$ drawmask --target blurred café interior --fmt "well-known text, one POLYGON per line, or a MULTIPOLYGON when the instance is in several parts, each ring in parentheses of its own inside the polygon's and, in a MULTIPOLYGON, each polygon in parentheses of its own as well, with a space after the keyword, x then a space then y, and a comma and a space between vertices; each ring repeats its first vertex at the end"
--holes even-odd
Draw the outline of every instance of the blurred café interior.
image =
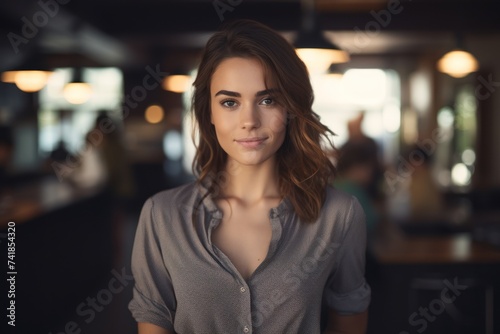
POLYGON ((333 184, 359 197, 367 216, 368 241, 366 275, 372 290, 368 333, 500 333, 500 103, 500 22, 498 2, 491 0, 226 0, 86 0, 1 1, 0 6, 0 201, 0 245, 6 255, 8 222, 15 222, 17 328, 20 333, 136 333, 136 326, 126 306, 131 297, 130 254, 141 205, 152 194, 194 180, 190 166, 194 153, 190 114, 191 85, 204 44, 222 22, 238 18, 255 19, 277 30, 293 44, 308 67, 315 94, 313 109, 336 135, 332 139, 339 152, 331 154, 340 172, 333 184))

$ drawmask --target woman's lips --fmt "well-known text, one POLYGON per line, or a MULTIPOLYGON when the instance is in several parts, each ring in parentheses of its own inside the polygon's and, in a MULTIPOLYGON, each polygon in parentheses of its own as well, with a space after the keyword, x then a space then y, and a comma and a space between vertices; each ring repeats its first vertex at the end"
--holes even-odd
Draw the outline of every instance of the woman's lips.
POLYGON ((266 140, 267 140, 267 137, 255 137, 251 138, 245 138, 236 140, 236 142, 246 148, 255 148, 259 146, 266 140))

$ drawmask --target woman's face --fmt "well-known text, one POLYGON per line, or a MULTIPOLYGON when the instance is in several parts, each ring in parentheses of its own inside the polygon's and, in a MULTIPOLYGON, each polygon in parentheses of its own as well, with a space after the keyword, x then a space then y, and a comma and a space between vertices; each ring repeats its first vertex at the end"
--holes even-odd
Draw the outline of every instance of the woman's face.
POLYGON ((215 128, 218 141, 222 148, 228 155, 228 159, 244 165, 257 165, 274 160, 274 155, 284 141, 286 131, 286 113, 283 107, 278 104, 273 97, 275 88, 266 86, 264 69, 257 59, 234 57, 223 60, 216 69, 212 76, 210 89, 211 99, 211 121, 215 128))

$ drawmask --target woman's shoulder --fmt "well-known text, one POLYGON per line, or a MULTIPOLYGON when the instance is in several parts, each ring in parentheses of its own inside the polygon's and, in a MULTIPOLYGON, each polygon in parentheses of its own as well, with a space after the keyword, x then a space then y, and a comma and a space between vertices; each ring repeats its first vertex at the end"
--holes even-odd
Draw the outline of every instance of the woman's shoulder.
POLYGON ((353 195, 337 187, 331 185, 327 185, 326 192, 326 196, 324 206, 328 209, 343 210, 347 210, 352 209, 352 206, 358 202, 357 198, 353 195))
POLYGON ((364 212, 358 200, 355 196, 328 184, 326 196, 321 216, 322 218, 330 221, 333 220, 346 227, 354 220, 362 219, 364 212))

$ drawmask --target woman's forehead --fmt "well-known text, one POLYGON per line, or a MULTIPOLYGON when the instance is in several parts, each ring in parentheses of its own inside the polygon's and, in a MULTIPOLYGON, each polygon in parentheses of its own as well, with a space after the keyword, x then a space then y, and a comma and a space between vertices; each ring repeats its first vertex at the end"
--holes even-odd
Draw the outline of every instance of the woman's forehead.
POLYGON ((258 60, 254 58, 232 57, 223 60, 216 68, 212 75, 211 82, 211 88, 216 89, 221 87, 225 89, 229 88, 238 89, 246 91, 267 89, 270 85, 270 76, 265 66, 258 60))

